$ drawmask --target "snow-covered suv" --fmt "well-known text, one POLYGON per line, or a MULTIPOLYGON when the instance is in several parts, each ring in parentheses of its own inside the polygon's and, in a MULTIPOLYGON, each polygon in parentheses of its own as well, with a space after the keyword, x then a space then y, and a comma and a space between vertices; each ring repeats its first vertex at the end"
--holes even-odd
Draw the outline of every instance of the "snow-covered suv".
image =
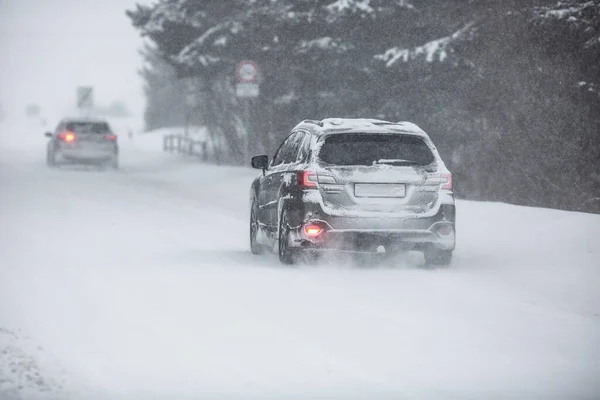
POLYGON ((250 244, 252 253, 259 254, 266 247, 277 249, 280 261, 287 264, 293 263, 301 253, 334 250, 365 252, 377 251, 382 245, 386 254, 402 250, 422 250, 427 264, 449 265, 455 245, 455 205, 452 187, 452 177, 428 135, 415 124, 408 122, 393 122, 371 119, 330 119, 318 121, 306 120, 296 126, 282 144, 270 162, 265 154, 252 157, 252 166, 263 171, 253 182, 250 195, 250 244))

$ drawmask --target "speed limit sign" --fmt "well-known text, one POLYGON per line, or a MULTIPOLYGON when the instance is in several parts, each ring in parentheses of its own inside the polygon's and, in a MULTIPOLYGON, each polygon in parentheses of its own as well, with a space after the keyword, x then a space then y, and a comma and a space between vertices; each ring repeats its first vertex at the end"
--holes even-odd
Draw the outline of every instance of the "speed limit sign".
POLYGON ((245 60, 238 63, 236 70, 236 78, 239 83, 258 83, 259 75, 259 69, 257 64, 253 61, 245 60))

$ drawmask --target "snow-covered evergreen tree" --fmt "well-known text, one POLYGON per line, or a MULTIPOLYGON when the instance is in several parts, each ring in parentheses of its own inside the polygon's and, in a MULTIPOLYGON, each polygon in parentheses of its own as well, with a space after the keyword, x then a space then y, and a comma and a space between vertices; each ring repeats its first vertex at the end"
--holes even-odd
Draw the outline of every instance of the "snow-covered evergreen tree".
POLYGON ((174 67, 179 76, 193 76, 205 83, 206 122, 229 142, 231 157, 239 161, 244 153, 242 137, 246 128, 254 132, 255 151, 273 151, 292 126, 302 119, 332 116, 375 116, 394 120, 409 119, 421 124, 434 138, 455 173, 458 191, 461 196, 578 209, 589 199, 600 197, 599 143, 600 119, 600 1, 550 0, 518 1, 426 0, 161 0, 151 6, 139 6, 128 13, 135 27, 156 46, 157 54, 174 67), (244 126, 233 88, 235 64, 243 59, 252 59, 261 66, 261 97, 252 104, 252 126, 244 126))

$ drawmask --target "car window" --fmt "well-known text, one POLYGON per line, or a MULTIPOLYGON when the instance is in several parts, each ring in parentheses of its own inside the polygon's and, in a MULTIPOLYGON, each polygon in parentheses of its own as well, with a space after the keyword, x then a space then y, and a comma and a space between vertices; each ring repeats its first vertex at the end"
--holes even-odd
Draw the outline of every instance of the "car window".
POLYGON ((305 133, 303 138, 300 144, 296 161, 299 162, 305 161, 310 151, 311 135, 305 133))
POLYGON ((106 134, 111 132, 109 125, 105 122, 99 122, 77 121, 73 121, 66 124, 66 130, 77 133, 84 134, 82 133, 97 134, 106 134))
POLYGON ((400 163, 405 161, 415 165, 427 165, 433 162, 435 158, 431 150, 422 138, 414 135, 391 134, 354 133, 350 134, 340 134, 332 135, 326 138, 319 152, 319 158, 323 163, 338 165, 371 165, 380 162, 393 164, 395 160, 400 163))
POLYGON ((287 138, 282 144, 276 153, 273 159, 273 166, 279 165, 285 162, 286 158, 286 154, 289 154, 289 149, 290 145, 296 134, 297 133, 294 133, 287 137, 287 138))
POLYGON ((65 130, 64 122, 63 124, 62 122, 58 124, 55 129, 55 135, 57 135, 63 131, 65 130))
POLYGON ((284 163, 293 163, 297 161, 300 148, 303 141, 305 137, 305 132, 295 132, 291 140, 289 149, 284 157, 284 163))
POLYGON ((290 138, 290 139, 286 145, 282 156, 284 164, 288 164, 295 161, 299 144, 298 141, 302 136, 302 133, 296 131, 290 138))

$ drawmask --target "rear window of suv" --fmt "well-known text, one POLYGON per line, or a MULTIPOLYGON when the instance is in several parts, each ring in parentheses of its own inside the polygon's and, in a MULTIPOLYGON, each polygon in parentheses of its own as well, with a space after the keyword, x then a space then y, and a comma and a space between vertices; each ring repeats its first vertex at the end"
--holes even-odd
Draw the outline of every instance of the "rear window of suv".
POLYGON ((87 133, 103 134, 110 133, 110 128, 107 122, 103 122, 74 121, 66 124, 66 129, 69 131, 82 134, 87 133))
POLYGON ((378 163, 394 164, 395 159, 400 165, 404 159, 410 165, 429 165, 436 159, 423 139, 414 135, 392 134, 354 133, 348 134, 337 134, 326 137, 318 155, 322 162, 335 165, 371 165, 378 163))

